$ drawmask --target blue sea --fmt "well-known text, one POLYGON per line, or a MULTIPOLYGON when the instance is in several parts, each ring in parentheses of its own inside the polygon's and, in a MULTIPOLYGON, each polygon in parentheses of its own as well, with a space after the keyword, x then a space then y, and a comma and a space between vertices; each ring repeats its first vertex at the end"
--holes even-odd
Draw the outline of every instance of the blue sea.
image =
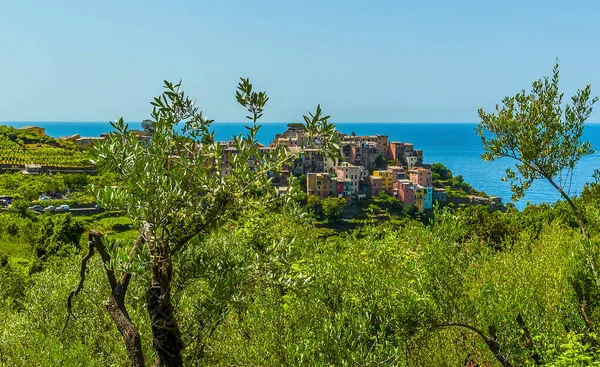
MULTIPOLYGON (((425 163, 441 162, 456 175, 462 175, 472 186, 489 194, 502 197, 505 202, 511 202, 511 193, 508 183, 501 181, 506 168, 514 163, 509 159, 503 159, 492 162, 481 161, 482 146, 480 138, 474 133, 475 123, 337 123, 338 130, 348 134, 354 132, 358 135, 367 135, 380 134, 389 136, 390 141, 413 142, 416 149, 423 149, 425 163)), ((56 137, 78 133, 82 136, 97 136, 101 133, 111 131, 110 123, 72 122, 6 122, 1 124, 16 126, 34 125, 44 127, 48 135, 56 137)), ((592 181, 593 169, 600 169, 600 152, 582 158, 574 173, 571 188, 571 194, 578 194, 586 183, 592 181)), ((519 208, 523 208, 527 202, 534 203, 553 202, 559 199, 559 194, 546 182, 540 181, 534 183, 524 198, 514 204, 519 208)), ((217 140, 225 140, 245 131, 243 123, 216 122, 212 126, 217 140)), ((287 123, 264 123, 259 133, 259 140, 267 145, 274 135, 285 130, 287 123)), ((600 124, 590 123, 585 126, 584 138, 592 143, 592 147, 600 151, 600 124)), ((140 128, 140 123, 130 123, 130 128, 140 128)))

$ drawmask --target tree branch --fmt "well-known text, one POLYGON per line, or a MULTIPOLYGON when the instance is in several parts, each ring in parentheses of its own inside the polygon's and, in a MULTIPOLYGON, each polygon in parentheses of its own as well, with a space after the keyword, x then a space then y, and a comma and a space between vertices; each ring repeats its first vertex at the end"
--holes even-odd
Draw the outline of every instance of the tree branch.
POLYGON ((94 246, 92 242, 88 240, 88 252, 82 259, 81 264, 80 275, 80 279, 78 284, 70 293, 67 300, 67 308, 68 314, 62 332, 64 332, 71 316, 75 317, 72 312, 72 301, 73 297, 77 295, 83 288, 86 274, 87 264, 88 260, 93 256, 94 252, 94 246))
POLYGON ((488 336, 478 329, 474 327, 467 324, 457 323, 446 323, 442 324, 431 325, 435 328, 444 327, 460 327, 468 329, 478 334, 484 341, 497 360, 500 362, 503 367, 513 367, 512 363, 505 358, 500 352, 500 345, 497 340, 494 327, 489 327, 490 336, 488 336))
POLYGON ((88 237, 88 242, 91 242, 102 258, 103 264, 111 289, 114 290, 117 284, 116 278, 113 270, 108 268, 108 263, 110 262, 111 258, 101 241, 103 234, 95 230, 90 230, 88 237))
MULTIPOLYGON (((109 283, 111 287, 111 291, 106 306, 108 312, 124 339, 127 350, 132 366, 137 367, 144 367, 144 359, 140 334, 128 315, 125 305, 125 296, 130 277, 129 273, 122 274, 119 282, 116 281, 114 271, 107 266, 111 259, 101 240, 103 236, 99 231, 91 230, 88 236, 88 253, 83 257, 80 275, 80 280, 78 286, 72 290, 68 298, 68 316, 62 331, 64 331, 71 315, 71 306, 72 298, 78 294, 83 287, 87 263, 93 255, 95 249, 100 254, 109 283)), ((145 231, 142 232, 134 244, 130 252, 130 259, 141 245, 143 241, 145 231)))
MULTIPOLYGON (((146 240, 149 233, 150 228, 150 224, 148 222, 144 221, 141 229, 139 234, 130 251, 128 256, 130 264, 133 258, 133 257, 138 250, 141 246, 146 240)), ((127 290, 128 286, 131 276, 131 272, 125 272, 120 276, 119 283, 120 283, 123 296, 124 297, 127 290)))
MULTIPOLYGON (((583 220, 581 214, 576 206, 572 200, 562 187, 560 187, 547 172, 536 164, 532 164, 521 158, 519 158, 513 151, 513 155, 506 155, 506 157, 512 158, 525 165, 532 170, 538 173, 552 185, 568 203, 576 217, 580 231, 585 240, 589 239, 583 224, 583 220)), ((595 264, 594 266, 594 272, 595 270, 595 264)))

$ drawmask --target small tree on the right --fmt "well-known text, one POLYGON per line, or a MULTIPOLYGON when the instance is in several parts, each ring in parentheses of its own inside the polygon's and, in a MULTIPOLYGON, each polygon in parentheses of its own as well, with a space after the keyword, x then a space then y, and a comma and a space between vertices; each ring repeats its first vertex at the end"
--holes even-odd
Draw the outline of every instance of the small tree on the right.
MULTIPOLYGON (((534 81, 530 93, 523 90, 512 97, 504 97, 501 107, 497 105, 494 113, 486 113, 481 107, 478 111, 481 121, 476 128, 476 133, 481 137, 485 151, 482 155, 482 159, 492 161, 499 158, 508 157, 516 160, 515 169, 507 168, 504 180, 510 182, 513 200, 519 200, 536 179, 545 179, 554 187, 567 202, 575 216, 581 233, 586 243, 587 261, 592 274, 592 280, 600 289, 600 280, 597 269, 595 252, 589 247, 590 241, 584 225, 582 213, 570 196, 570 187, 574 168, 582 157, 594 153, 589 141, 581 140, 584 129, 584 123, 590 115, 594 104, 598 101, 598 97, 592 97, 590 85, 577 91, 569 103, 563 103, 564 93, 559 91, 559 69, 558 62, 554 66, 552 78, 546 77, 534 81)), ((581 292, 577 292, 581 305, 585 307, 585 301, 580 296, 581 292)), ((586 313, 582 313, 587 324, 586 313)))
POLYGON ((505 180, 510 182, 513 200, 521 199, 534 181, 538 179, 546 179, 568 203, 576 218, 583 237, 588 239, 581 212, 569 195, 573 171, 581 157, 594 153, 589 141, 582 141, 584 123, 591 114, 594 103, 598 101, 598 97, 592 97, 590 85, 577 91, 568 104, 563 102, 564 93, 559 91, 559 70, 558 62, 554 66, 552 78, 546 77, 534 81, 530 93, 523 90, 512 97, 505 97, 502 101, 502 106, 496 105, 496 111, 487 114, 481 107, 478 112, 481 121, 476 128, 476 133, 481 137, 485 151, 482 155, 482 159, 492 161, 499 158, 508 157, 516 160, 515 169, 507 168, 505 180))

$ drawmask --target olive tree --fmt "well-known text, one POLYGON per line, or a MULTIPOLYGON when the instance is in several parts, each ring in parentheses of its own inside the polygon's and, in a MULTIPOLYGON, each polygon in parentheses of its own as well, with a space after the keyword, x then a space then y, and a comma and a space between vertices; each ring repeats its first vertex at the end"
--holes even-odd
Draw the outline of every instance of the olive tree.
MULTIPOLYGON (((478 112, 481 121, 476 128, 476 133, 481 137, 485 151, 482 155, 483 159, 488 161, 508 157, 516 161, 515 169, 507 168, 505 180, 509 180, 514 200, 520 199, 535 180, 544 179, 555 188, 570 206, 586 244, 590 244, 581 212, 569 194, 573 171, 581 158, 594 152, 589 141, 583 141, 584 124, 592 112, 593 105, 598 101, 598 97, 592 97, 590 84, 578 90, 569 103, 563 103, 564 93, 559 90, 559 68, 556 62, 552 76, 533 81, 530 93, 523 90, 512 97, 505 97, 502 102, 502 106, 496 106, 496 111, 488 114, 481 107, 478 112)), ((600 287, 594 251, 587 248, 587 261, 596 285, 600 287)))
POLYGON ((568 203, 576 217, 582 236, 587 237, 581 213, 569 195, 568 187, 571 183, 573 171, 576 165, 583 156, 594 153, 590 143, 581 140, 585 122, 591 114, 594 103, 598 101, 598 97, 592 97, 590 85, 577 91, 571 99, 571 103, 563 103, 564 93, 559 90, 559 68, 556 62, 552 78, 546 77, 534 81, 530 93, 523 90, 512 97, 505 97, 502 101, 502 106, 496 106, 496 112, 488 113, 481 107, 478 112, 481 121, 476 128, 476 133, 481 137, 485 151, 482 155, 483 159, 489 161, 505 157, 516 160, 515 170, 507 167, 505 180, 509 180, 514 200, 520 199, 535 180, 546 179, 568 203))
MULTIPOLYGON (((82 290, 87 262, 96 251, 100 254, 110 286, 107 310, 123 337, 132 366, 141 366, 145 363, 140 332, 127 313, 126 302, 127 289, 132 277, 142 277, 147 284, 145 305, 151 322, 153 340, 152 345, 157 352, 156 366, 182 366, 184 345, 175 307, 171 299, 171 288, 173 277, 179 266, 176 255, 192 243, 202 243, 194 240, 206 235, 225 221, 241 212, 253 202, 293 199, 293 192, 280 199, 272 183, 272 174, 291 162, 304 150, 294 154, 283 148, 267 148, 258 143, 257 136, 260 127, 257 123, 268 100, 266 92, 255 92, 248 79, 240 79, 235 98, 249 113, 246 117, 252 122, 247 127, 247 133, 235 136, 230 144, 215 143, 214 133, 209 130, 212 120, 206 118, 196 105, 181 89, 181 83, 175 84, 165 81, 164 92, 152 101, 151 123, 146 123, 154 131, 150 141, 139 140, 122 119, 111 124, 115 131, 91 152, 95 162, 102 171, 117 173, 120 179, 118 186, 93 188, 97 200, 103 207, 123 210, 139 227, 139 237, 126 249, 116 249, 109 238, 96 231, 89 232, 88 253, 83 257, 80 283, 69 295, 69 314, 72 298, 82 290)), ((305 148, 320 148, 328 157, 339 154, 334 126, 317 106, 316 112, 304 117, 309 144, 305 148)))

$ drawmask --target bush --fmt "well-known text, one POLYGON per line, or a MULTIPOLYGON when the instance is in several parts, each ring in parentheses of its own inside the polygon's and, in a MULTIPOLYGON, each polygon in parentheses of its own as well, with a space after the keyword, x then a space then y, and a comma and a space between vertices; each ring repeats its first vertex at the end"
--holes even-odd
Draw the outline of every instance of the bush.
POLYGON ((341 220, 343 217, 344 210, 347 208, 348 204, 345 198, 333 197, 329 197, 322 201, 322 206, 323 214, 327 217, 330 222, 335 222, 341 220))
POLYGON ((65 215, 57 216, 40 216, 40 222, 39 229, 35 239, 34 247, 34 251, 36 258, 43 262, 48 260, 52 256, 56 255, 63 256, 75 250, 79 249, 79 242, 85 228, 82 222, 77 219, 72 217, 69 212, 65 215))

